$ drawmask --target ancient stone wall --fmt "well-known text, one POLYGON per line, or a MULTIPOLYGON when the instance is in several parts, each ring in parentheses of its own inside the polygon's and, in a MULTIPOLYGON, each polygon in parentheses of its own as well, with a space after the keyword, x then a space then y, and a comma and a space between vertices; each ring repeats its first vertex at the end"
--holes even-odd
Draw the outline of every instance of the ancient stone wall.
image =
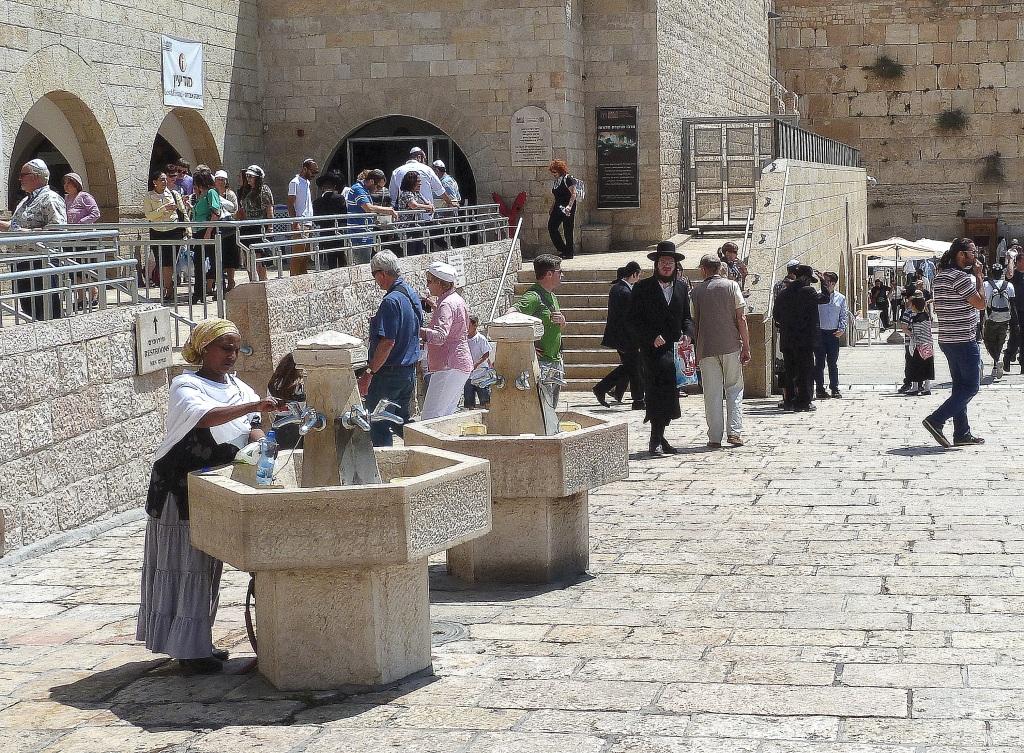
POLYGON ((682 118, 763 115, 769 113, 769 55, 766 10, 768 6, 760 0, 740 0, 711 4, 689 0, 658 0, 657 36, 660 152, 661 186, 661 223, 666 232, 676 232, 682 219, 682 118))
MULTIPOLYGON (((227 297, 227 316, 238 324, 245 342, 254 348, 252 356, 240 356, 237 367, 240 376, 258 391, 265 387, 276 363, 295 348, 298 341, 318 332, 335 329, 367 340, 369 318, 376 312, 383 294, 372 278, 368 263, 304 276, 275 279, 236 287, 227 297)), ((498 316, 507 310, 521 262, 520 248, 516 246, 508 275, 502 278, 510 241, 497 241, 448 252, 440 252, 399 259, 403 275, 416 290, 426 293, 425 270, 434 260, 445 260, 455 253, 464 256, 467 285, 460 291, 471 312, 488 321, 493 300, 500 287, 506 293, 499 299, 498 316)))
POLYGON ((61 320, 0 329, 0 505, 6 536, 0 536, 0 553, 80 525, 114 511, 123 511, 144 504, 151 454, 163 436, 163 416, 166 408, 167 376, 162 372, 136 376, 134 324, 135 312, 148 306, 117 308, 61 320))
MULTIPOLYGON (((566 92, 582 72, 569 47, 569 29, 579 4, 561 0, 539 0, 531 3, 443 2, 425 5, 415 0, 394 0, 388 3, 355 0, 332 6, 293 0, 262 5, 260 56, 264 93, 268 169, 275 195, 281 195, 305 155, 327 164, 341 141, 351 132, 374 119, 397 113, 418 118, 437 126, 455 141, 473 165, 479 201, 489 202, 494 191, 510 203, 521 190, 530 194, 524 221, 524 244, 548 247, 546 224, 551 194, 547 164, 521 167, 511 165, 510 126, 512 113, 528 104, 544 108, 552 119, 553 157, 565 158, 574 171, 586 162, 576 122, 579 106, 566 92)), ((373 165, 389 172, 397 165, 373 165)))
POLYGON ((763 396, 770 393, 772 356, 772 327, 769 320, 774 300, 772 293, 775 284, 786 276, 786 263, 794 258, 821 271, 835 271, 840 277, 839 291, 848 296, 852 309, 856 300, 857 268, 850 250, 863 242, 867 234, 866 172, 862 169, 778 159, 763 173, 756 201, 757 213, 748 265, 749 273, 748 324, 751 329, 752 361, 745 371, 747 396, 763 396))
POLYGON ((216 6, 187 0, 169 4, 156 12, 140 3, 105 0, 80 0, 59 6, 39 0, 13 0, 0 6, 0 203, 6 204, 11 155, 20 127, 32 107, 45 98, 57 107, 69 124, 85 158, 83 176, 109 219, 115 219, 118 205, 124 214, 138 213, 145 192, 151 152, 157 132, 171 108, 162 105, 160 34, 204 42, 204 110, 175 110, 197 158, 233 172, 262 156, 262 123, 257 74, 257 4, 249 0, 229 0, 216 6))
POLYGON ((892 236, 947 238, 963 234, 962 217, 997 216, 1004 221, 1001 233, 1018 236, 1024 229, 1024 211, 1018 187, 1024 178, 1021 87, 1024 83, 1024 32, 1018 4, 985 2, 951 3, 923 0, 827 3, 817 0, 779 0, 776 40, 779 73, 786 87, 801 95, 802 126, 861 148, 868 171, 879 183, 869 189, 870 241, 892 236), (940 114, 960 110, 969 118, 963 130, 940 127, 940 114), (885 57, 899 65, 875 67, 885 57))

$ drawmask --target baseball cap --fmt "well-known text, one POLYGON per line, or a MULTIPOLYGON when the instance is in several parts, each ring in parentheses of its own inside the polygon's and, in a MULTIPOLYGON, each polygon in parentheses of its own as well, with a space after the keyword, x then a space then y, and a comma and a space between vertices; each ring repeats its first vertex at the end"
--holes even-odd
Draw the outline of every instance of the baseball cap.
POLYGON ((410 155, 417 154, 425 154, 424 150, 417 146, 411 149, 409 153, 410 155))
POLYGON ((213 177, 216 179, 221 179, 228 180, 229 177, 227 172, 224 170, 219 170, 215 172, 213 177))
POLYGON ((432 164, 432 166, 438 168, 442 169, 446 169, 446 167, 443 161, 439 160, 435 160, 432 164))

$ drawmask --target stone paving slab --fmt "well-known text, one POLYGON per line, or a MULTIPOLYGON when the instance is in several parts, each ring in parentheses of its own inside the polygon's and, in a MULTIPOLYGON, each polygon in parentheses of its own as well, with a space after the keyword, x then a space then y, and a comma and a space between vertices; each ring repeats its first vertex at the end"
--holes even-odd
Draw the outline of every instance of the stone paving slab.
MULTIPOLYGON (((234 653, 224 676, 184 677, 173 663, 149 653, 133 641, 143 524, 125 524, 89 541, 0 567, 0 752, 5 753, 340 753, 547 753, 968 753, 1024 751, 1024 472, 1013 464, 1024 443, 1016 417, 1024 383, 1018 375, 984 387, 971 412, 976 431, 990 440, 984 447, 939 451, 918 425, 922 415, 945 396, 899 398, 890 393, 903 365, 898 346, 843 349, 840 369, 854 383, 843 400, 822 401, 814 414, 779 414, 772 399, 747 402, 746 447, 707 451, 700 398, 683 400, 684 419, 671 426, 669 437, 684 453, 655 460, 635 452, 630 478, 591 494, 592 572, 572 584, 468 589, 445 576, 440 558, 432 563, 431 618, 465 625, 465 636, 434 648, 434 673, 372 692, 280 693, 252 671, 241 610, 247 575, 227 569, 214 638, 234 653)), ((644 447, 645 427, 622 407, 596 411, 629 416, 632 447, 644 447)), ((584 395, 569 395, 574 402, 595 409, 584 395)))

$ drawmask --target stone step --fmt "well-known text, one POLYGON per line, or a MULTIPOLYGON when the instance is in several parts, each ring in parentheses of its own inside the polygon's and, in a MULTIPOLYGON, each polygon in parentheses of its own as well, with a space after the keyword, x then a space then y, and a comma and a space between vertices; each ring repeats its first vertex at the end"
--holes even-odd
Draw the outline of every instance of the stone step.
POLYGON ((603 335, 605 325, 605 321, 572 321, 568 321, 563 329, 563 335, 603 335))
POLYGON ((562 312, 568 322, 599 322, 603 325, 607 319, 607 309, 604 307, 570 308, 562 307, 562 312))
POLYGON ((568 364, 602 364, 608 366, 609 369, 613 368, 619 364, 618 357, 614 350, 604 348, 598 349, 576 349, 565 347, 565 342, 566 338, 563 338, 563 360, 568 364))
POLYGON ((566 362, 565 368, 567 377, 575 379, 592 379, 595 383, 606 375, 617 363, 613 364, 605 363, 572 363, 566 362))
MULTIPOLYGON (((590 281, 576 281, 572 282, 563 282, 556 291, 556 295, 560 302, 565 295, 586 295, 599 296, 603 297, 605 302, 610 288, 610 284, 606 282, 590 281)), ((516 295, 522 295, 532 286, 533 282, 517 282, 515 285, 515 291, 516 295)))
POLYGON ((560 288, 558 292, 558 299, 560 308, 564 311, 579 308, 598 308, 607 309, 607 303, 608 299, 607 294, 601 295, 569 293, 563 293, 560 288))
POLYGON ((603 349, 601 345, 602 334, 578 335, 571 335, 563 334, 562 340, 563 348, 573 350, 594 350, 603 349))

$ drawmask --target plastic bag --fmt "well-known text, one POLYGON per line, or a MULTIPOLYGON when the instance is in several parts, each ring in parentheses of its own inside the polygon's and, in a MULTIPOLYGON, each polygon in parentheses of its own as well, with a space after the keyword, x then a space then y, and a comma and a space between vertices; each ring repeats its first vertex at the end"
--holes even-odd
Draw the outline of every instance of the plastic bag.
POLYGON ((697 384, 698 380, 695 355, 692 343, 686 343, 680 342, 675 345, 674 352, 674 356, 676 371, 676 381, 677 387, 681 387, 689 385, 697 384))

